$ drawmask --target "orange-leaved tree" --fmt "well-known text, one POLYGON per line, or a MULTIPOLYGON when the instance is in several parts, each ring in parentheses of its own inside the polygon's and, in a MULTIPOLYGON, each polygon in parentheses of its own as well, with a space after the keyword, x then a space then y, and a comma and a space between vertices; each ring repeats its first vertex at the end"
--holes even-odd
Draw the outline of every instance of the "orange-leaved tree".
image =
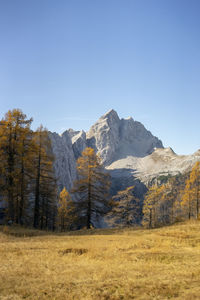
POLYGON ((34 139, 35 145, 34 156, 33 161, 34 159, 35 170, 33 176, 33 183, 34 205, 34 211, 33 226, 36 228, 53 227, 55 224, 47 224, 51 222, 51 215, 54 214, 56 197, 56 181, 54 173, 53 165, 54 157, 52 153, 51 146, 51 142, 48 135, 48 131, 41 125, 34 134, 34 139))
POLYGON ((73 202, 69 193, 66 189, 65 186, 61 192, 60 191, 58 206, 58 216, 57 220, 58 226, 59 227, 61 231, 65 231, 67 229, 71 229, 73 225, 76 220, 76 210, 75 206, 74 201, 73 202))
POLYGON ((30 129, 32 119, 27 119, 25 114, 19 109, 14 109, 8 111, 0 122, 0 171, 1 175, 0 177, 1 195, 7 204, 7 219, 13 222, 23 224, 26 212, 29 183, 29 177, 33 171, 34 168, 32 164, 32 132, 30 129))
POLYGON ((199 216, 200 202, 200 162, 196 162, 191 171, 188 178, 187 178, 183 196, 182 198, 182 202, 181 202, 183 209, 187 214, 189 219, 192 217, 198 218, 199 216))
POLYGON ((88 147, 82 152, 82 156, 78 158, 77 162, 78 180, 74 184, 72 191, 78 197, 77 206, 79 218, 81 221, 81 226, 85 226, 89 229, 91 226, 95 226, 95 222, 98 218, 98 217, 103 215, 109 210, 111 203, 109 200, 110 178, 109 174, 105 170, 102 165, 100 157, 96 154, 93 148, 88 147))
POLYGON ((127 226, 135 224, 139 221, 141 214, 141 208, 140 201, 134 194, 134 186, 130 186, 125 189, 120 191, 112 198, 113 200, 113 205, 112 209, 108 215, 108 222, 112 225, 116 225, 127 226))

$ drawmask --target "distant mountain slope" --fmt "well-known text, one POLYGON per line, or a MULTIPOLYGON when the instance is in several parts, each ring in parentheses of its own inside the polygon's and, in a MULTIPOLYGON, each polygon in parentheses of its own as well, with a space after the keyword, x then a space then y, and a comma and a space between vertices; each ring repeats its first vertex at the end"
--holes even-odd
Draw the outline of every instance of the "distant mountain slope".
POLYGON ((56 158, 54 166, 60 189, 65 186, 70 190, 76 177, 76 160, 81 154, 85 147, 93 147, 99 153, 106 168, 110 171, 113 181, 113 194, 128 185, 135 184, 138 188, 138 193, 142 195, 144 191, 144 185, 154 177, 162 175, 182 173, 188 171, 196 161, 200 160, 200 150, 192 155, 178 155, 170 148, 163 148, 162 142, 149 131, 139 122, 135 121, 130 117, 126 119, 120 119, 116 111, 111 110, 105 114, 90 128, 89 132, 79 131, 75 131, 72 129, 67 130, 61 135, 54 133, 49 133, 52 142, 53 150, 56 158), (140 190, 139 185, 143 187, 140 190))
MULTIPOLYGON (((128 170, 129 168, 131 174, 135 177, 139 179, 144 183, 147 184, 152 178, 157 177, 161 175, 166 175, 171 174, 172 176, 180 173, 184 173, 190 170, 192 166, 193 166, 195 162, 200 160, 200 152, 196 152, 195 154, 191 155, 179 155, 175 154, 171 148, 156 148, 151 154, 141 158, 136 157, 132 156, 127 156, 126 158, 117 160, 108 166, 107 169, 111 171, 114 170, 128 170)), ((122 176, 121 172, 119 176, 122 176)))

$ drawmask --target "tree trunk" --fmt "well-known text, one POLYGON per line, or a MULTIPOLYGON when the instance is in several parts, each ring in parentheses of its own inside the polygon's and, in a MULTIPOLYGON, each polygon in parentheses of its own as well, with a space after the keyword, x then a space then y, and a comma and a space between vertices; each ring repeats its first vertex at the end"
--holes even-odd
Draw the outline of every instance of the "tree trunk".
POLYGON ((90 168, 88 168, 88 200, 87 215, 87 229, 90 229, 91 227, 91 175, 90 168))
POLYGON ((34 228, 38 228, 39 222, 39 203, 40 187, 40 165, 41 161, 40 152, 39 153, 38 161, 37 172, 36 182, 35 193, 35 199, 34 216, 34 228))
POLYGON ((89 180, 88 191, 88 203, 87 218, 87 229, 90 229, 91 227, 91 185, 89 180))
POLYGON ((152 228, 152 209, 150 209, 149 223, 149 228, 152 228))
POLYGON ((191 208, 190 195, 189 196, 189 215, 188 216, 190 221, 191 215, 191 208))
POLYGON ((10 129, 9 142, 8 165, 8 173, 9 171, 8 180, 8 216, 9 220, 14 221, 14 202, 13 189, 14 187, 13 176, 12 174, 14 170, 14 156, 12 148, 12 138, 11 127, 10 129))
POLYGON ((21 171, 21 195, 20 200, 19 215, 19 222, 22 226, 23 224, 23 220, 22 220, 24 212, 24 165, 23 156, 22 159, 21 164, 22 162, 21 171))
POLYGON ((44 225, 44 200, 45 202, 44 197, 43 195, 42 199, 42 203, 41 216, 40 220, 41 220, 40 224, 40 228, 43 229, 44 225))

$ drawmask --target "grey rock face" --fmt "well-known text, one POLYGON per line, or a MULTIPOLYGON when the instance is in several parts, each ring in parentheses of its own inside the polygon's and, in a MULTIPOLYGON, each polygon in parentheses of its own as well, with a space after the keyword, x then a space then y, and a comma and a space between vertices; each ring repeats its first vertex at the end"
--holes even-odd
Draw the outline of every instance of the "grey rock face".
POLYGON ((119 141, 119 136, 120 120, 117 114, 114 110, 111 110, 100 118, 91 128, 87 134, 87 142, 88 146, 94 148, 100 155, 102 159, 102 161, 105 165, 109 165, 113 160, 116 151, 118 147, 119 141))
POLYGON ((75 135, 72 137, 72 145, 74 153, 75 158, 77 161, 77 158, 81 156, 81 154, 86 147, 87 147, 86 134, 84 131, 81 131, 79 132, 75 135))
POLYGON ((76 135, 79 134, 80 131, 76 131, 71 128, 67 130, 68 133, 71 139, 76 135))
POLYGON ((49 136, 51 140, 52 146, 52 150, 55 156, 54 168, 55 170, 55 175, 57 179, 58 186, 59 192, 64 186, 69 190, 71 189, 73 185, 73 181, 75 180, 77 176, 76 171, 76 162, 72 145, 71 138, 67 130, 61 136, 56 133, 53 133, 49 132, 49 136))
POLYGON ((147 185, 153 178, 156 178, 162 175, 166 176, 169 174, 173 176, 179 173, 184 173, 190 171, 195 162, 200 161, 200 153, 195 153, 191 155, 178 155, 170 148, 155 148, 153 152, 149 155, 143 157, 139 157, 129 156, 115 161, 106 168, 111 171, 109 172, 116 174, 121 174, 121 177, 126 174, 125 171, 129 172, 130 176, 137 178, 142 182, 147 185))
POLYGON ((135 121, 131 118, 125 119, 120 120, 117 114, 113 109, 100 118, 91 128, 87 135, 87 139, 88 145, 96 149, 102 158, 104 165, 107 166, 116 160, 121 159, 130 155, 137 157, 143 157, 153 152, 154 148, 163 148, 162 142, 158 138, 154 136, 139 122, 135 121))
POLYGON ((158 138, 154 136, 139 122, 135 121, 130 117, 126 119, 120 119, 115 111, 111 110, 104 115, 90 128, 89 132, 69 130, 65 131, 61 136, 55 133, 50 133, 54 153, 56 158, 54 166, 56 175, 58 179, 59 188, 65 187, 70 190, 74 181, 77 177, 76 170, 76 161, 86 147, 93 147, 100 156, 105 166, 111 173, 114 182, 117 182, 113 186, 113 193, 120 189, 134 180, 139 180, 146 184, 154 177, 167 174, 175 175, 180 172, 188 171, 197 160, 200 160, 200 149, 193 155, 182 156, 176 155, 171 148, 163 148, 163 144, 158 138), (120 185, 121 181, 124 183, 120 185))
POLYGON ((126 157, 130 155, 137 157, 143 157, 153 152, 154 148, 163 148, 162 142, 156 137, 151 134, 151 132, 146 129, 140 122, 135 121, 131 118, 127 118, 129 119, 123 119, 121 120, 120 129, 120 144, 119 153, 117 159, 122 159, 120 158, 126 157))
POLYGON ((155 147, 163 147, 161 142, 148 131, 145 128, 141 123, 135 121, 131 118, 125 119, 120 119, 115 111, 111 110, 100 118, 91 128, 88 133, 81 131, 75 131, 72 129, 66 130, 61 136, 56 133, 49 133, 52 143, 53 152, 56 158, 54 164, 55 172, 58 182, 59 189, 62 189, 64 185, 69 191, 72 187, 74 181, 77 177, 76 170, 76 161, 86 147, 93 147, 100 155, 105 166, 109 167, 112 163, 130 155, 138 157, 142 157, 152 152, 155 147))

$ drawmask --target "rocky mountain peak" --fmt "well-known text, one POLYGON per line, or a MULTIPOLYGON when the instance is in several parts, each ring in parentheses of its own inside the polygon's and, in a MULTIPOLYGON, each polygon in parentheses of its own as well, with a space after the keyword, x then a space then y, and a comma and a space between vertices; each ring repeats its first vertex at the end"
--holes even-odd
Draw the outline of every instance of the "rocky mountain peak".
POLYGON ((102 116, 91 128, 87 134, 87 140, 89 146, 94 148, 100 155, 106 167, 114 161, 131 155, 138 157, 142 157, 151 153, 155 147, 159 148, 163 148, 162 142, 157 138, 150 133, 140 122, 134 121, 132 117, 125 119, 120 119, 116 111, 112 109, 102 116))
POLYGON ((95 149, 100 155, 105 165, 109 164, 112 160, 119 143, 119 134, 120 120, 116 111, 112 110, 110 110, 110 111, 103 115, 90 129, 86 136, 87 136, 87 140, 88 146, 89 146, 95 149))
POLYGON ((67 131, 71 138, 72 138, 78 134, 79 134, 80 131, 76 131, 71 128, 70 127, 67 131))
POLYGON ((114 109, 112 109, 107 112, 102 116, 101 116, 99 120, 106 119, 111 121, 114 120, 118 120, 119 122, 119 117, 117 113, 114 109))

